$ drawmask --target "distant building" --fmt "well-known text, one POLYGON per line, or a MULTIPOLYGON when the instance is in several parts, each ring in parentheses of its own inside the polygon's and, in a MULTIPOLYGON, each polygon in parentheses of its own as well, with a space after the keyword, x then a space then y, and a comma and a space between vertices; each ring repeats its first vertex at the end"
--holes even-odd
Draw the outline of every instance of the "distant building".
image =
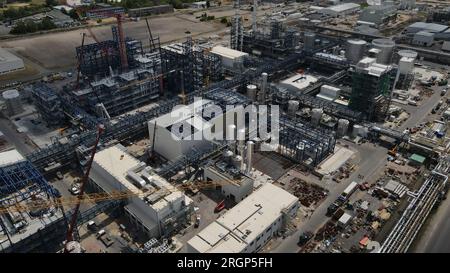
POLYGON ((68 15, 63 13, 62 11, 57 9, 53 9, 53 10, 47 12, 36 14, 34 15, 21 18, 14 21, 14 24, 20 21, 28 21, 30 20, 36 23, 40 23, 45 18, 50 18, 54 24, 58 27, 66 27, 74 25, 79 24, 68 15))
POLYGON ((173 13, 174 9, 172 5, 158 5, 160 6, 145 7, 141 8, 129 9, 128 12, 129 17, 141 17, 145 16, 161 14, 168 13, 173 13))
POLYGON ((377 64, 375 58, 366 57, 359 62, 355 67, 355 70, 352 74, 352 92, 349 107, 354 110, 362 112, 368 120, 383 120, 389 106, 389 100, 391 89, 391 73, 392 67, 387 65, 377 64))
POLYGON ((382 25, 386 24, 391 21, 395 20, 397 15, 397 9, 395 5, 389 4, 384 4, 382 5, 377 5, 369 6, 363 9, 361 13, 357 22, 358 25, 367 25, 378 28, 382 25))
POLYGON ((406 28, 406 34, 412 35, 418 32, 422 31, 426 31, 430 33, 438 33, 446 31, 449 27, 445 25, 437 24, 433 23, 417 22, 410 25, 406 28))
POLYGON ((279 232, 284 230, 294 216, 295 217, 300 206, 298 198, 281 188, 269 183, 267 183, 253 193, 201 231, 194 237, 188 241, 188 252, 195 253, 251 253, 259 251, 265 244, 279 232))
POLYGON ((22 59, 11 53, 5 49, 1 48, 0 49, 0 75, 5 74, 19 70, 24 69, 24 63, 22 59))
POLYGON ((328 7, 323 8, 319 10, 318 9, 318 13, 335 17, 339 16, 343 16, 355 13, 360 10, 360 6, 359 4, 351 3, 344 3, 342 4, 335 5, 328 7))
POLYGON ((420 31, 416 33, 415 32, 412 42, 412 44, 421 46, 425 46, 427 47, 432 46, 434 42, 434 38, 435 34, 427 31, 420 31))
POLYGON ((190 7, 196 9, 202 9, 206 8, 207 2, 208 1, 197 1, 199 2, 194 2, 190 4, 190 7))

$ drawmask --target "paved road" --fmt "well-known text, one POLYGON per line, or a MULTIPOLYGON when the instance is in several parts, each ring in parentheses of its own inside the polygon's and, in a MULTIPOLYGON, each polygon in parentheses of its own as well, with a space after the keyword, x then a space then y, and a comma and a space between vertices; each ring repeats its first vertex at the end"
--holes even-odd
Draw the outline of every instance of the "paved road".
POLYGON ((416 126, 424 121, 424 120, 441 99, 440 93, 444 87, 435 86, 431 88, 435 91, 434 92, 431 97, 430 97, 420 105, 416 107, 417 106, 405 105, 400 106, 410 113, 410 117, 406 122, 401 125, 399 129, 403 129, 410 128, 416 126))
POLYGON ((10 121, 3 118, 0 118, 0 130, 4 135, 5 139, 11 144, 14 145, 17 150, 24 156, 30 153, 35 149, 31 144, 27 144, 26 142, 27 138, 25 135, 18 132, 16 130, 13 126, 10 121))
POLYGON ((298 252, 299 248, 297 245, 299 235, 306 230, 315 231, 323 225, 329 218, 325 216, 326 211, 328 206, 333 203, 346 187, 353 181, 361 181, 357 178, 360 174, 365 177, 369 177, 379 171, 386 164, 387 156, 387 149, 380 147, 376 147, 372 144, 364 144, 358 147, 362 160, 359 165, 359 167, 348 179, 343 181, 336 186, 334 190, 329 192, 329 196, 327 198, 314 212, 309 220, 300 224, 297 231, 292 235, 284 239, 280 245, 271 252, 280 253, 289 253, 298 252))
POLYGON ((443 201, 437 210, 425 224, 422 229, 420 236, 410 251, 412 252, 427 253, 450 253, 450 197, 448 193, 447 199, 443 201))

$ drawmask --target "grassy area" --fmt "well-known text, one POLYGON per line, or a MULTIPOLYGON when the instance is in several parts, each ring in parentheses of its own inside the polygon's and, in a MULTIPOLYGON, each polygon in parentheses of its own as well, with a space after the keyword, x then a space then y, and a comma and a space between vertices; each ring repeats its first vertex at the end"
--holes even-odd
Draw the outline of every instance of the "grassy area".
POLYGON ((16 81, 24 78, 25 77, 37 76, 39 73, 39 71, 29 64, 25 63, 25 67, 24 69, 9 73, 4 75, 0 75, 0 82, 7 81, 16 81))

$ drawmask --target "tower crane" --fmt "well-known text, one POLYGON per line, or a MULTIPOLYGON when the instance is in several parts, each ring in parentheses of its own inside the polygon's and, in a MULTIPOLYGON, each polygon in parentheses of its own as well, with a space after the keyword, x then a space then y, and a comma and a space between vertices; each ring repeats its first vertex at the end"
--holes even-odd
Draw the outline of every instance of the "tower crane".
MULTIPOLYGON (((55 207, 71 207, 80 203, 97 203, 107 201, 122 200, 134 197, 143 198, 159 190, 145 191, 135 191, 127 190, 125 191, 112 191, 108 193, 104 192, 98 193, 86 193, 71 197, 64 197, 54 198, 53 201, 44 202, 40 199, 35 199, 31 198, 31 200, 25 204, 17 203, 8 207, 0 207, 0 215, 11 212, 23 212, 23 213, 31 211, 49 209, 55 207)), ((209 182, 198 182, 187 185, 172 186, 161 190, 169 193, 177 191, 188 190, 193 188, 193 186, 204 189, 207 188, 212 188, 223 185, 230 182, 207 181, 209 182)))

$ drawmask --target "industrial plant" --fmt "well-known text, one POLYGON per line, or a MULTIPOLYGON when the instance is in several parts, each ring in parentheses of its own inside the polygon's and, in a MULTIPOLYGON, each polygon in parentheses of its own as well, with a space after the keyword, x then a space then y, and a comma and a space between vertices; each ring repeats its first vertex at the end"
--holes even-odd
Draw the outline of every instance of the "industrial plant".
POLYGON ((449 243, 437 239, 439 234, 450 232, 443 223, 446 212, 450 163, 448 72, 450 65, 450 44, 449 12, 439 4, 429 2, 376 0, 364 1, 238 1, 196 2, 179 6, 165 5, 127 9, 119 4, 66 5, 77 15, 77 23, 33 35, 34 49, 28 48, 29 36, 6 36, 0 42, 1 115, 0 120, 0 253, 42 252, 47 253, 372 253, 450 252, 449 243), (53 46, 39 47, 45 40, 55 41, 53 46), (426 229, 431 223, 438 231, 426 229))

